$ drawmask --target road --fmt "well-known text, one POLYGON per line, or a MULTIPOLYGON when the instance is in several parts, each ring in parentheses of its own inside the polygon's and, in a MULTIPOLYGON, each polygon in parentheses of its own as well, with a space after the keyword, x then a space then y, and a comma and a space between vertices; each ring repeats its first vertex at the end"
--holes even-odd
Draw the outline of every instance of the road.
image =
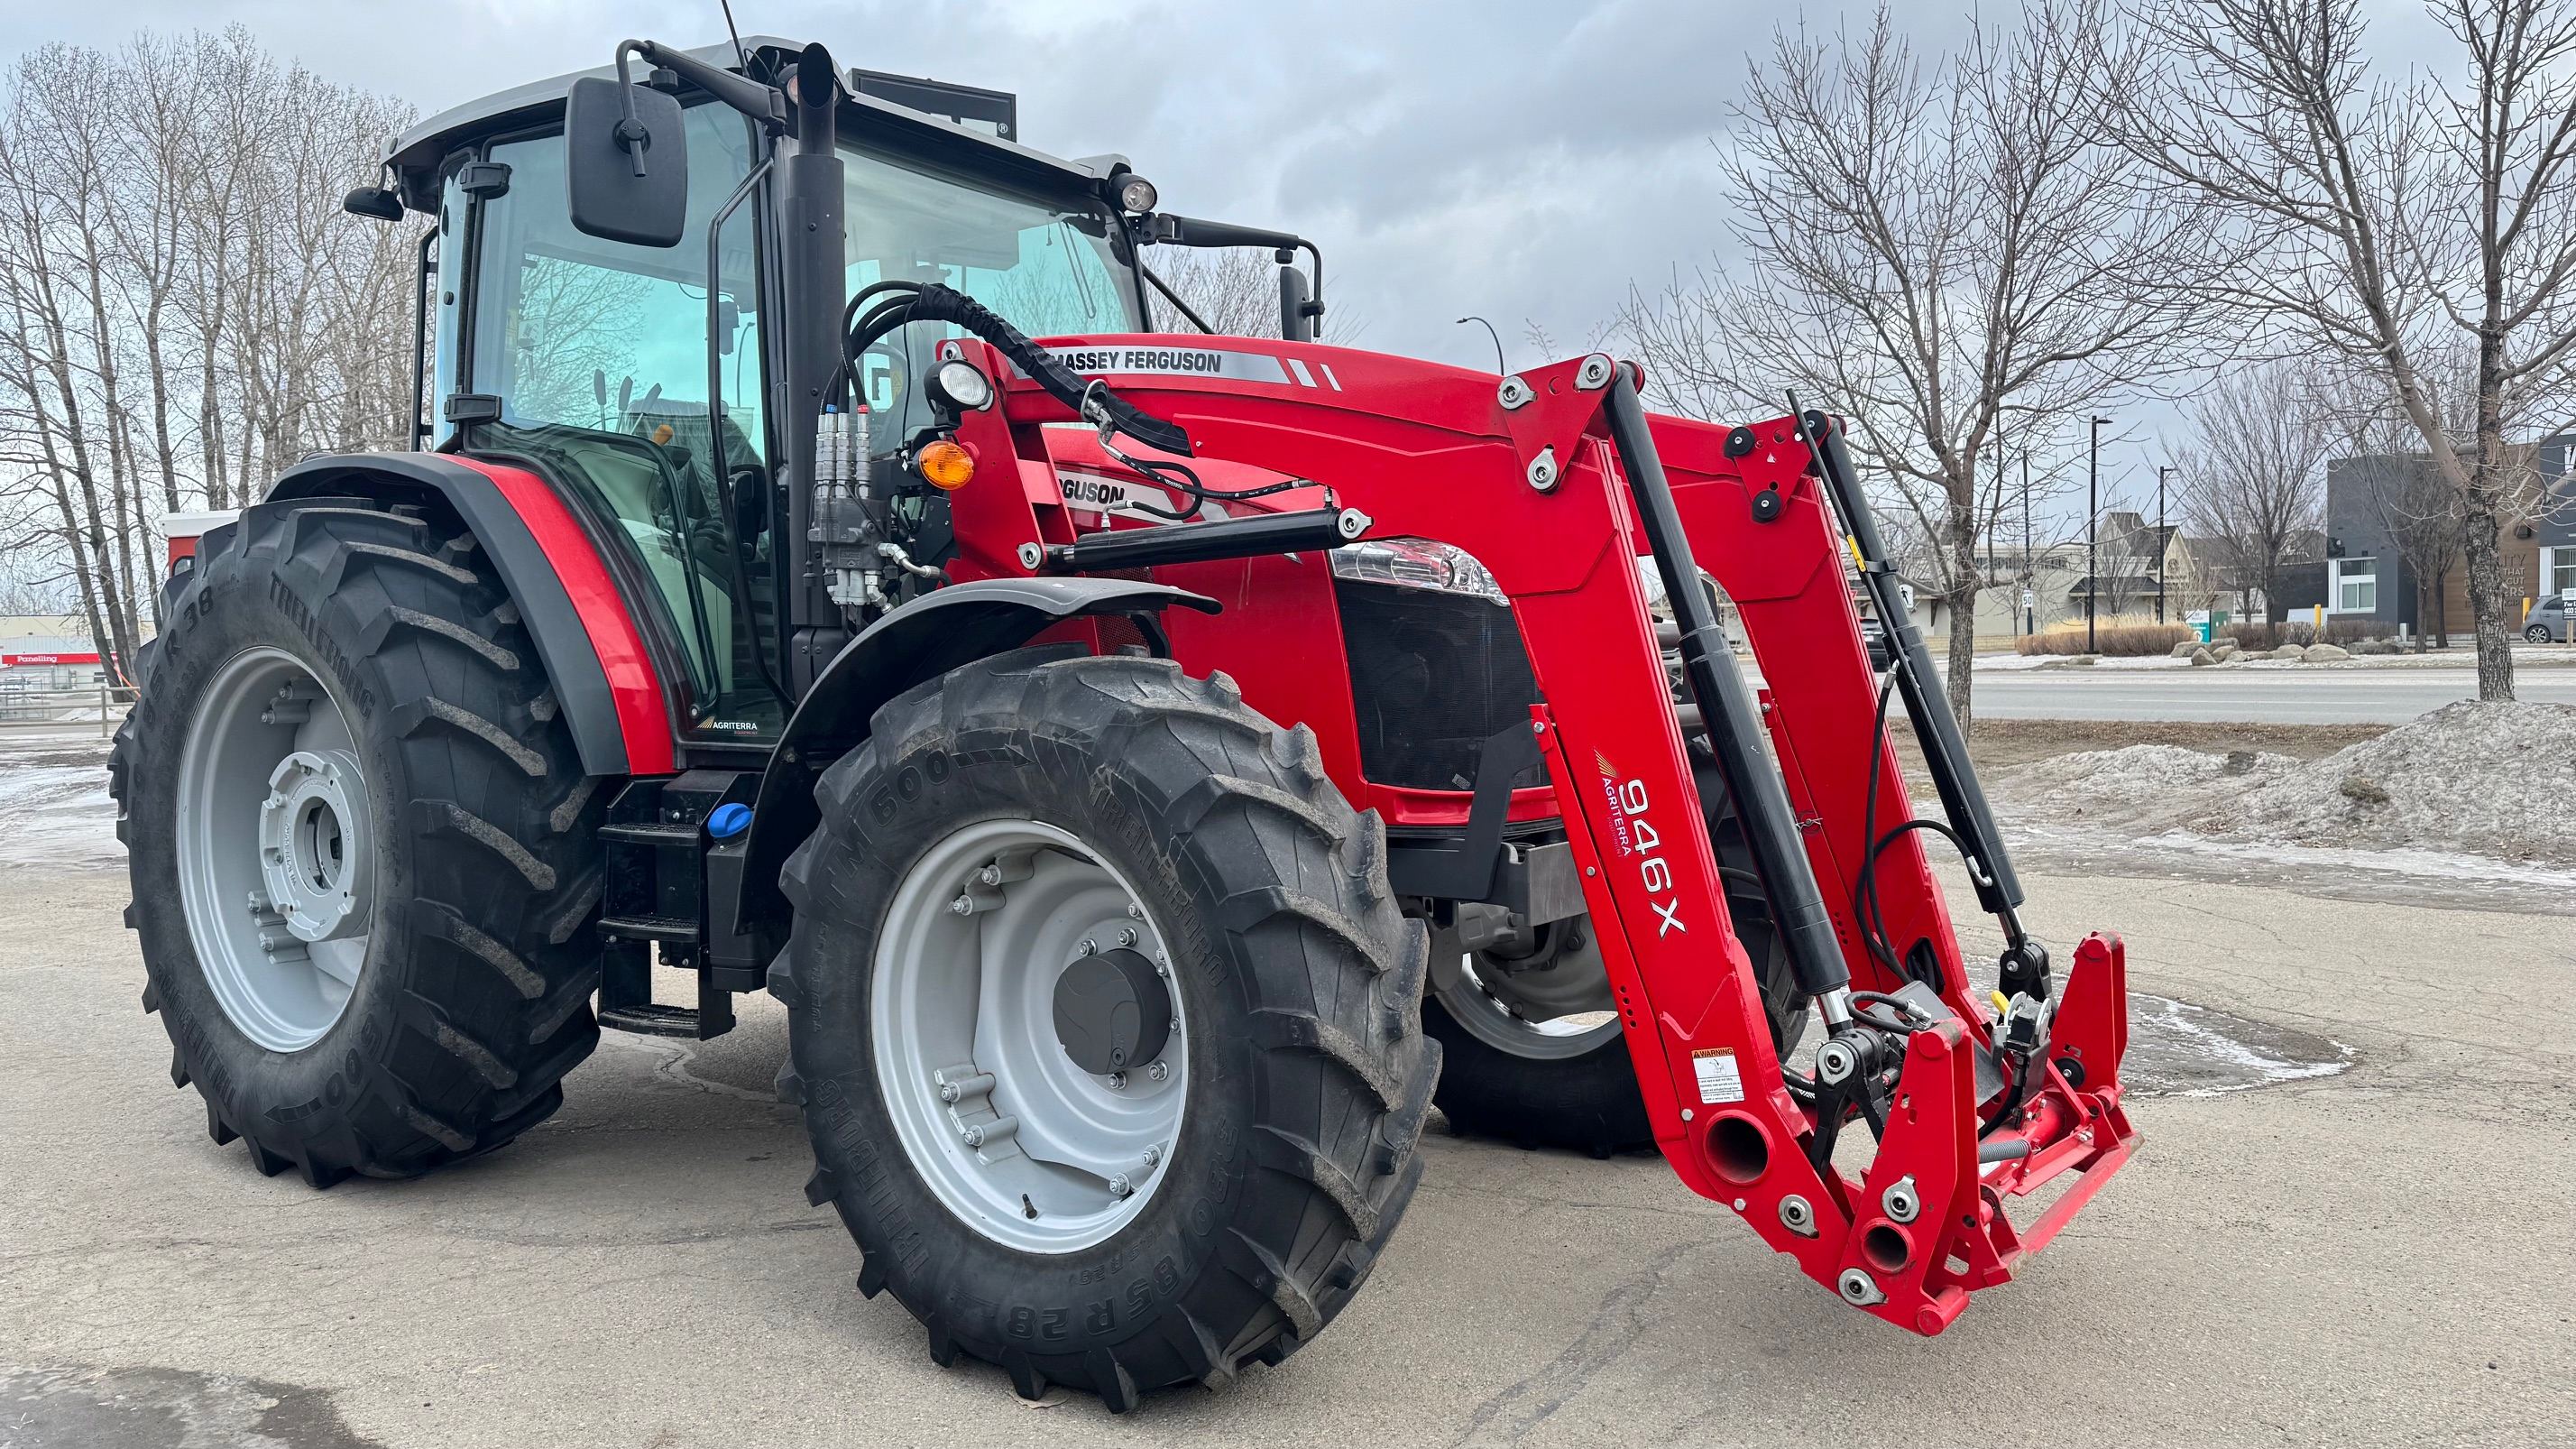
POLYGON ((122 872, 15 871, 0 908, 0 1447, 62 1449, 190 1442, 303 1449, 997 1443, 1899 1446, 2564 1444, 2576 1367, 2576 1256, 2547 1224, 2576 1174, 2576 1036, 2565 1013, 2527 1008, 2562 996, 2571 963, 2565 919, 2319 900, 2266 887, 2031 875, 2032 923, 2056 944, 2098 925, 2125 929, 2139 987, 2331 1037, 2358 1053, 2348 1073, 2219 1096, 2134 1101, 2148 1146, 2063 1237, 1933 1341, 1854 1315, 1648 1159, 1592 1160, 1433 1136, 1424 1188, 1364 1294, 1301 1354, 1223 1394, 1167 1392, 1118 1423, 1088 1399, 1024 1408, 994 1368, 936 1369, 904 1310, 853 1291, 856 1255, 834 1218, 804 1206, 802 1128, 767 1092, 780 1046, 773 1009, 755 1004, 741 1033, 704 1046, 616 1037, 571 1078, 566 1110, 505 1152, 425 1180, 309 1190, 208 1142, 194 1091, 171 1091, 162 1028, 135 1007, 141 971, 118 921, 122 872))
MULTIPOLYGON (((2476 697, 2476 680, 2473 668, 2411 667, 2356 668, 2118 669, 1981 670, 1973 679, 1976 712, 1989 717, 2108 720, 2239 721, 2292 724, 2402 723, 2449 702, 2476 697)), ((2521 668, 2516 675, 2517 697, 2528 701, 2576 704, 2576 667, 2521 668)))

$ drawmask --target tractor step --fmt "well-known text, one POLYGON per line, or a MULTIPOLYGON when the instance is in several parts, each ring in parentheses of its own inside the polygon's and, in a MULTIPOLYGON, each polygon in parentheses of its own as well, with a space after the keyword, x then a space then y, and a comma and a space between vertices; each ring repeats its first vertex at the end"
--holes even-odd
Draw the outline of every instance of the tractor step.
POLYGON ((610 1008, 599 1012, 597 1018, 600 1027, 644 1035, 690 1038, 701 1038, 701 1021, 698 1011, 686 1007, 654 1003, 643 1003, 610 1008))
POLYGON ((618 939, 694 943, 698 933, 697 922, 685 916, 649 915, 604 916, 598 923, 598 929, 605 935, 618 939))

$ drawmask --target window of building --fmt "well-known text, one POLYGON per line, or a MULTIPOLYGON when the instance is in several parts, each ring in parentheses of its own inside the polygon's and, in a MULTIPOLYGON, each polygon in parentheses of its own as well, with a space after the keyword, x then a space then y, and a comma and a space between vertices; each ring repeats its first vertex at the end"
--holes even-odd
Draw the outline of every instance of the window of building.
POLYGON ((2540 576, 2538 594, 2543 597, 2576 595, 2576 546, 2557 546, 2540 549, 2540 576))
POLYGON ((2330 560, 2330 613, 2374 614, 2377 607, 2377 575, 2375 558, 2364 557, 2330 560))

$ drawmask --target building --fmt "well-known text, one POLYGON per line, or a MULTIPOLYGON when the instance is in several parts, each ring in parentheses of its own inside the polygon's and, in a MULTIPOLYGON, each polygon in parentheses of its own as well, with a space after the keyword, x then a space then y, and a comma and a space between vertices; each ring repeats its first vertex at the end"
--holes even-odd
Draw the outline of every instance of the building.
MULTIPOLYGON (((2315 599, 2330 619, 2365 620, 2439 636, 2467 632, 2472 618, 2457 528, 2444 511, 2448 495, 2427 455, 2374 454, 2329 461, 2324 579, 2315 599)), ((2543 441, 2532 450, 2541 481, 2535 506, 2503 526, 2497 543, 2510 607, 2517 620, 2526 601, 2576 591, 2576 481, 2568 473, 2576 437, 2561 435, 2543 441)))

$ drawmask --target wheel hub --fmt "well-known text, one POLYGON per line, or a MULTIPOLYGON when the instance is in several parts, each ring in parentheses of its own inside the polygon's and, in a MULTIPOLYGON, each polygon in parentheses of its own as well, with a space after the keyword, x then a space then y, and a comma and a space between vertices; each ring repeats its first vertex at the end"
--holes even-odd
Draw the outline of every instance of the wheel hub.
POLYGON ((1172 1000, 1151 961, 1132 949, 1120 949, 1083 956, 1065 969, 1054 990, 1053 1017, 1056 1035, 1067 1056, 1085 1071, 1103 1077, 1159 1058, 1171 1032, 1172 1000))
POLYGON ((297 750, 281 760, 269 779, 269 795, 261 803, 257 830, 262 873, 271 907, 287 930, 304 942, 335 940, 361 933, 367 917, 365 895, 371 876, 366 816, 353 806, 350 790, 360 779, 356 758, 345 750, 297 750))

